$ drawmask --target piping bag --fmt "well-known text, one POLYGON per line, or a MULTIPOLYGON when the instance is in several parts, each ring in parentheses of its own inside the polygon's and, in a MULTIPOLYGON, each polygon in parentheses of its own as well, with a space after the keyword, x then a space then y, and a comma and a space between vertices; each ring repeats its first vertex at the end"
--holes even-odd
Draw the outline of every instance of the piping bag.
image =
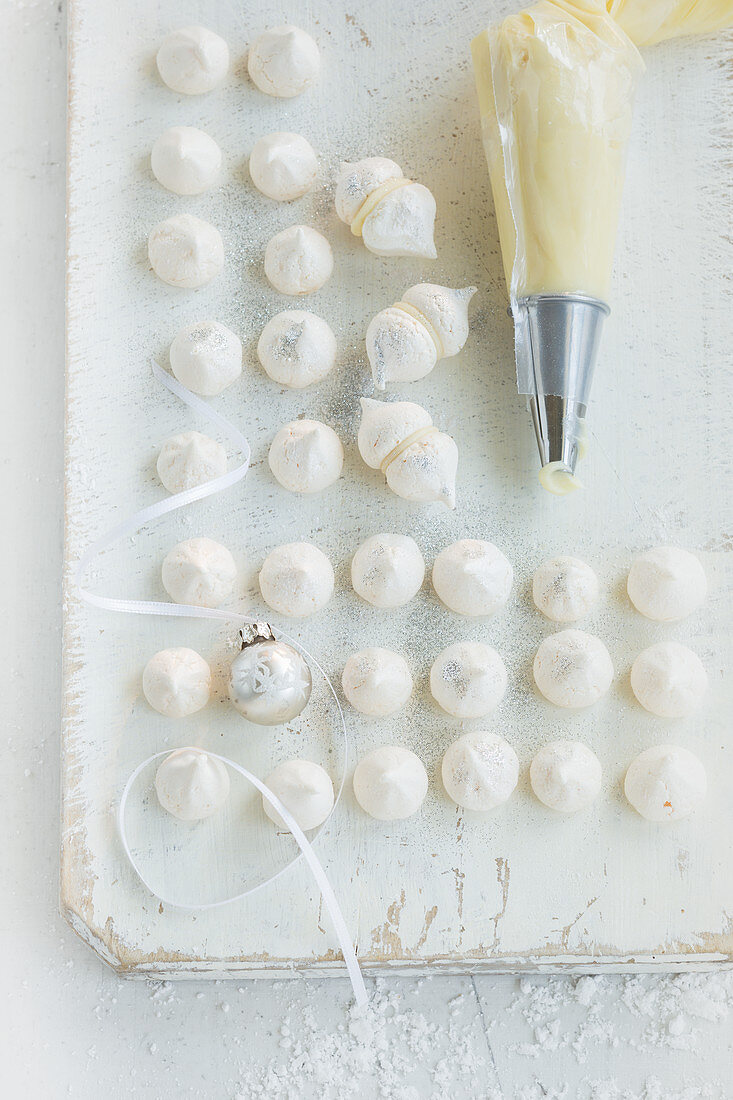
POLYGON ((704 34, 723 29, 733 25, 733 0, 606 0, 607 9, 637 46, 652 45, 665 40, 685 35, 704 34))
POLYGON ((541 460, 540 483, 549 491, 561 496, 580 486, 575 467, 584 447, 586 415, 602 326, 609 309, 607 304, 635 89, 644 66, 637 48, 607 11, 603 0, 543 0, 479 34, 471 44, 485 146, 514 325, 518 392, 527 395, 541 460))

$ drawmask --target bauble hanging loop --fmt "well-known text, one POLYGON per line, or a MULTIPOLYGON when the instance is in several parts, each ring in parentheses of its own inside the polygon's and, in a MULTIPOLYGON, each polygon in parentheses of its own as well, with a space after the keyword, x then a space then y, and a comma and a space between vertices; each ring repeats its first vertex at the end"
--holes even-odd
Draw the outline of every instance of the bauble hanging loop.
POLYGON ((289 722, 303 712, 310 698, 312 687, 312 676, 306 661, 295 648, 286 643, 276 640, 269 624, 257 621, 241 630, 242 650, 232 662, 229 679, 229 697, 236 710, 244 717, 255 724, 273 726, 289 722))

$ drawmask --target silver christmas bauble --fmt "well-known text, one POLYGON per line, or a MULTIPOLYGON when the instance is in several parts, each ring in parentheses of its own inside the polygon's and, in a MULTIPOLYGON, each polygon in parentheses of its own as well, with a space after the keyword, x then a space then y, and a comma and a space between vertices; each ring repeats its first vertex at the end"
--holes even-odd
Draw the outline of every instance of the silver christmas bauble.
POLYGON ((236 710, 250 721, 262 725, 278 725, 292 720, 303 711, 309 700, 312 687, 312 679, 309 667, 298 651, 288 644, 275 640, 269 626, 258 623, 242 634, 243 648, 231 665, 229 681, 229 696, 236 710))

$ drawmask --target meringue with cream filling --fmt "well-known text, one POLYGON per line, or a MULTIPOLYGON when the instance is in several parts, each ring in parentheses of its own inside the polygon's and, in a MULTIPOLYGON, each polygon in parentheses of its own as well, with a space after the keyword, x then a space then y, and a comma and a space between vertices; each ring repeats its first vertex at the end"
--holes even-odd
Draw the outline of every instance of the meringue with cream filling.
POLYGON ((463 348, 468 336, 468 305, 476 290, 475 286, 456 290, 427 283, 414 286, 405 291, 399 302, 377 314, 369 324, 366 335, 366 347, 375 385, 378 390, 384 390, 391 382, 412 382, 424 377, 431 372, 438 360, 456 355, 463 348))
POLYGON ((361 398, 362 416, 357 439, 359 451, 367 465, 374 469, 381 469, 391 490, 404 499, 417 502, 440 501, 451 509, 455 507, 455 482, 459 453, 453 439, 433 426, 432 418, 424 408, 411 402, 386 402, 361 398))
POLYGON ((336 185, 335 203, 338 215, 350 228, 354 236, 361 236, 367 249, 377 255, 385 257, 407 256, 434 259, 437 255, 434 242, 435 199, 427 188, 404 177, 401 168, 394 161, 380 157, 370 157, 355 163, 343 163, 336 185))

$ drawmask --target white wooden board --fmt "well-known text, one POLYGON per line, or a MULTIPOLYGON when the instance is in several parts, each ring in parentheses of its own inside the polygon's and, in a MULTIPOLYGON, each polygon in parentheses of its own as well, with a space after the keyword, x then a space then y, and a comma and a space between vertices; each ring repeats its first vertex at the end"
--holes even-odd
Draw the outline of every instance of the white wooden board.
MULTIPOLYGON (((317 844, 367 969, 639 968, 719 965, 733 958, 731 753, 727 584, 730 580, 730 283, 728 152, 730 37, 673 44, 650 51, 636 116, 612 301, 595 388, 585 492, 560 501, 539 489, 530 420, 513 382, 512 341, 468 54, 472 33, 513 6, 506 2, 400 5, 381 0, 264 6, 223 0, 176 4, 74 0, 71 6, 68 301, 67 558, 69 568, 90 539, 163 494, 153 471, 158 445, 176 429, 208 430, 152 381, 149 367, 184 323, 211 316, 241 332, 247 350, 243 379, 215 402, 251 439, 254 464, 243 486, 152 526, 101 558, 91 580, 99 593, 164 599, 158 571, 166 550, 182 538, 204 533, 230 546, 242 570, 240 609, 263 612, 255 577, 266 552, 284 540, 311 539, 329 554, 337 570, 337 595, 324 613, 294 628, 337 680, 349 650, 378 642, 405 652, 415 672, 417 693, 402 715, 378 722, 347 715, 355 754, 392 741, 412 747, 428 765, 432 786, 422 814, 401 824, 381 825, 359 813, 347 782, 344 798, 317 844), (359 395, 371 393, 362 341, 368 319, 414 281, 479 285, 468 347, 400 396, 423 403, 460 444, 459 505, 455 513, 400 502, 360 460, 354 443, 359 395), (437 769, 443 750, 463 729, 431 704, 426 681, 431 660, 445 644, 462 638, 487 640, 501 651, 511 672, 508 696, 490 723, 515 745, 524 769, 517 795, 502 811, 484 817, 458 811, 442 793, 437 769), (502 547, 516 565, 516 592, 506 612, 489 621, 462 621, 441 607, 428 585, 404 610, 383 614, 358 601, 347 582, 349 557, 364 537, 382 529, 411 532, 429 564, 440 549, 461 536, 486 537, 502 547), (332 378, 306 393, 283 392, 260 372, 253 349, 265 318, 292 304, 267 286, 262 270, 263 246, 274 231, 299 221, 319 226, 334 244, 336 275, 307 305, 331 321, 340 341, 340 363, 332 378), (608 643, 618 675, 607 698, 585 713, 566 715, 540 700, 531 686, 531 656, 551 627, 532 607, 528 581, 540 560, 560 550, 584 556, 600 572, 604 598, 585 625, 608 643), (437 195, 437 262, 382 261, 368 254, 334 216, 331 181, 338 161, 388 154, 437 195), (700 753, 712 779, 709 801, 693 819, 665 829, 646 824, 625 806, 620 784, 626 765, 639 750, 672 739, 700 753), (698 548, 711 581, 703 610, 675 628, 656 627, 631 611, 623 591, 632 554, 660 542, 698 548), (645 645, 664 636, 690 641, 710 671, 710 696, 698 718, 670 723, 647 715, 634 703, 627 680, 631 660, 645 645), (220 280, 194 293, 165 287, 148 270, 145 236, 159 219, 184 209, 213 221, 224 234, 228 265, 220 280), (333 423, 347 446, 344 478, 318 498, 293 498, 272 481, 266 449, 278 425, 303 414, 333 423), (525 773, 534 750, 560 735, 585 739, 599 755, 606 774, 602 799, 591 811, 566 821, 550 815, 531 797, 525 773), (312 31, 323 51, 320 85, 294 102, 270 100, 248 84, 242 60, 255 33, 287 18, 312 31), (227 38, 237 63, 225 87, 203 98, 178 97, 155 77, 154 51, 164 33, 189 21, 211 25, 227 38), (200 125, 221 143, 228 167, 224 186, 194 200, 168 194, 152 179, 147 158, 155 137, 173 124, 200 125), (277 206, 253 191, 245 162, 254 140, 274 128, 303 132, 321 153, 323 184, 296 204, 277 206)), ((129 975, 276 974, 303 967, 339 970, 336 941, 303 865, 244 902, 200 915, 161 905, 136 879, 121 851, 113 817, 124 780, 140 760, 157 750, 195 743, 226 753, 263 775, 297 745, 336 773, 341 757, 317 709, 292 732, 252 734, 225 702, 224 678, 233 632, 205 623, 116 616, 79 603, 67 572, 63 754, 62 912, 110 965, 129 975), (141 668, 153 651, 182 643, 203 652, 217 671, 216 700, 197 716, 175 723, 152 712, 141 695, 141 668)), ((218 867, 196 877, 203 894, 238 881, 238 867, 281 866, 290 840, 274 835, 252 799, 241 819, 220 826, 218 867)), ((145 815, 147 853, 157 864, 170 826, 151 801, 145 815)))

